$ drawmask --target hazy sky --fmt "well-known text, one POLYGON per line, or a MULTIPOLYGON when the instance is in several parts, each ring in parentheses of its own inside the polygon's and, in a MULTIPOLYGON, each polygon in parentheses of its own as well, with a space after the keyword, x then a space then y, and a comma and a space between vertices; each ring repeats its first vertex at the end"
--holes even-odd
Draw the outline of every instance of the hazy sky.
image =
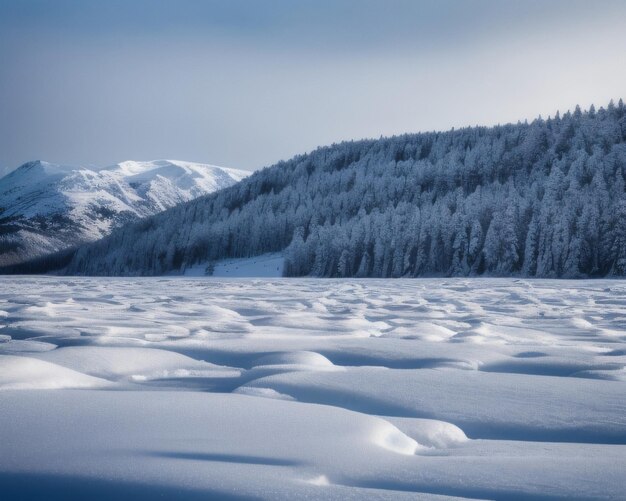
POLYGON ((0 168, 11 168, 34 158, 73 165, 106 165, 127 159, 171 158, 205 162, 252 170, 339 140, 529 119, 582 105, 606 105, 610 99, 626 98, 626 0, 222 0, 0 0, 0 168))

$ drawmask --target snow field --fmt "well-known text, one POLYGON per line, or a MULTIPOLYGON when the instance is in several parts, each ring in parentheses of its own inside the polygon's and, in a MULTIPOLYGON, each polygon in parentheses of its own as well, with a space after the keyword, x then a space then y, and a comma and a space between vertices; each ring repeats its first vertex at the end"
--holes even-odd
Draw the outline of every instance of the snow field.
POLYGON ((0 279, 0 490, 8 498, 36 499, 53 492, 59 498, 202 499, 621 499, 626 489, 626 281, 522 281, 513 279, 329 280, 182 278, 121 279, 22 277, 0 279))
POLYGON ((211 272, 206 271, 209 263, 204 263, 196 264, 184 270, 184 276, 204 276, 208 275, 223 278, 227 277, 236 278, 262 277, 269 278, 275 278, 282 277, 284 266, 284 256, 280 253, 272 253, 250 258, 227 259, 219 260, 213 264, 213 268, 211 272))

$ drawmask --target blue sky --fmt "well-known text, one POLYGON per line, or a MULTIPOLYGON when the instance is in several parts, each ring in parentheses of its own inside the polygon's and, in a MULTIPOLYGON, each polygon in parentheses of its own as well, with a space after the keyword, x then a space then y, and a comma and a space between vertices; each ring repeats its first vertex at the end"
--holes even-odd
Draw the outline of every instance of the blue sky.
POLYGON ((575 106, 604 105, 612 98, 626 97, 626 37, 623 32, 626 1, 529 0, 273 0, 171 0, 0 0, 0 170, 37 158, 65 164, 106 165, 127 159, 178 158, 252 170, 335 141, 481 124, 487 125, 552 114, 575 106))

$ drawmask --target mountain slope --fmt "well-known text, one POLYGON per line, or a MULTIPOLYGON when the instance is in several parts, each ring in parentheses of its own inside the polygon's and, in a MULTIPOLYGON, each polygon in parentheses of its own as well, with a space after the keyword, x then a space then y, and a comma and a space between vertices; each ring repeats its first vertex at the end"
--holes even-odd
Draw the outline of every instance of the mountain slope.
POLYGON ((286 258, 284 271, 287 275, 405 277, 432 275, 507 275, 568 277, 626 275, 626 109, 621 99, 619 104, 582 113, 579 108, 556 118, 487 128, 482 127, 345 143, 323 148, 256 173, 235 186, 179 206, 113 232, 109 237, 78 250, 67 268, 67 273, 107 275, 150 275, 181 271, 195 263, 282 251, 286 258))
POLYGON ((246 177, 247 172, 201 164, 170 160, 159 160, 150 162, 129 161, 97 170, 64 166, 38 161, 26 163, 0 180, 0 266, 12 265, 34 258, 98 239, 108 234, 112 228, 156 213, 176 205, 229 186, 246 177))

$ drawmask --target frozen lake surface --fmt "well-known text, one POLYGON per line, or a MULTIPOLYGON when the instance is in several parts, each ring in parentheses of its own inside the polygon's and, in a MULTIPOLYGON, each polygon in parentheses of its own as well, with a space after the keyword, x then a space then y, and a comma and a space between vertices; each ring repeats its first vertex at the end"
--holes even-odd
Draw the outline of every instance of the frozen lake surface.
POLYGON ((7 499, 497 499, 626 499, 626 281, 567 281, 496 279, 344 280, 177 278, 111 278, 1 277, 0 282, 0 499, 7 499))

